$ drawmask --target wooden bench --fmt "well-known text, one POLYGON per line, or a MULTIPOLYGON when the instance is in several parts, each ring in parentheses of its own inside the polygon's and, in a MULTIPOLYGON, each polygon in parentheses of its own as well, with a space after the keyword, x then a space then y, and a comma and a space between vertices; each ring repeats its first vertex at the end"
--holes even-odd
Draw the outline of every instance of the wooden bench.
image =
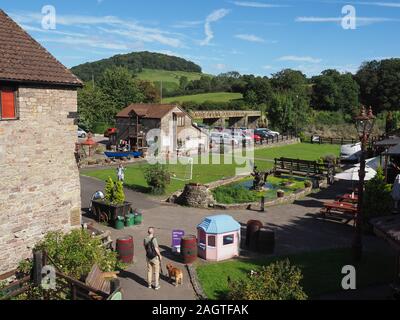
MULTIPOLYGON (((99 291, 109 294, 111 293, 111 281, 112 279, 116 279, 117 277, 118 272, 102 272, 96 263, 92 268, 87 277, 85 281, 86 285, 99 291)), ((95 294, 91 293, 92 296, 97 294, 95 294)))
MULTIPOLYGON (((286 174, 293 175, 310 177, 317 181, 322 180, 326 178, 329 185, 333 184, 335 175, 336 169, 335 165, 328 163, 320 163, 316 161, 301 160, 299 159, 285 158, 275 158, 274 171, 276 175, 282 174, 286 174)), ((313 187, 318 187, 319 183, 315 183, 313 187)))

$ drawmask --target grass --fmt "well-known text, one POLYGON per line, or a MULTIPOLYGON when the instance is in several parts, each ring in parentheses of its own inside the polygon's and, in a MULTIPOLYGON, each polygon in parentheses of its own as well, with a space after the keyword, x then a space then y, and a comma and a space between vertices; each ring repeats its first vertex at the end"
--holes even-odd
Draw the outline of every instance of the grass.
POLYGON ((186 76, 190 82, 192 80, 198 80, 205 74, 192 72, 176 71, 159 70, 153 69, 143 69, 141 73, 138 74, 138 78, 142 80, 147 80, 156 84, 159 85, 162 80, 163 84, 163 87, 169 91, 176 90, 179 86, 179 81, 182 76, 186 76))
POLYGON ((327 144, 320 145, 308 143, 298 143, 300 144, 295 144, 272 148, 258 149, 255 152, 255 158, 271 159, 283 157, 290 158, 306 160, 317 160, 321 157, 325 155, 332 154, 338 156, 340 155, 340 146, 327 144))
POLYGON ((224 186, 219 187, 213 190, 212 192, 216 201, 223 204, 233 204, 242 203, 255 202, 260 200, 261 196, 264 196, 268 200, 276 199, 277 197, 276 193, 278 189, 285 191, 286 196, 287 195, 291 194, 295 191, 304 188, 304 179, 299 180, 290 179, 290 177, 280 178, 272 176, 268 176, 268 183, 272 184, 273 188, 266 191, 256 191, 250 190, 248 186, 251 186, 252 178, 246 178, 241 181, 237 182, 224 186), (282 185, 286 182, 294 183, 289 186, 282 185), (245 182, 246 186, 243 186, 245 182))
POLYGON ((207 101, 214 102, 228 102, 232 100, 236 100, 241 99, 243 98, 242 94, 238 93, 222 92, 218 92, 214 93, 208 93, 192 95, 173 97, 163 99, 163 102, 166 103, 178 102, 180 103, 187 102, 191 102, 202 103, 207 101))
MULTIPOLYGON (((348 265, 354 265, 350 248, 333 249, 317 252, 304 253, 285 257, 275 257, 253 260, 233 260, 225 262, 215 263, 209 263, 197 266, 197 271, 199 280, 206 295, 211 299, 223 299, 226 295, 228 291, 227 276, 234 280, 245 279, 250 270, 257 270, 260 266, 267 265, 277 260, 288 258, 292 264, 296 265, 302 270, 303 276, 301 284, 309 298, 316 298, 323 294, 338 292, 342 290, 341 286, 341 282, 344 276, 341 272, 343 266, 348 265)), ((356 269, 356 274, 357 288, 367 287, 372 285, 388 283, 394 279, 395 271, 394 258, 381 252, 364 252, 363 260, 359 265, 355 265, 356 269)))
MULTIPOLYGON (((330 145, 317 145, 304 143, 304 144, 291 145, 260 150, 256 150, 255 157, 260 159, 254 162, 260 170, 266 170, 273 167, 273 163, 268 161, 263 161, 262 159, 271 159, 275 157, 299 157, 303 159, 315 160, 327 153, 339 153, 339 147, 330 145)), ((211 182, 235 176, 237 168, 244 167, 244 165, 238 165, 233 162, 232 164, 203 164, 206 161, 199 161, 200 164, 193 164, 193 177, 192 182, 207 184, 211 182)), ((144 177, 144 170, 148 167, 147 163, 128 165, 125 175, 125 186, 141 192, 148 193, 149 189, 144 177)), ((116 170, 112 167, 111 169, 93 170, 82 170, 82 174, 88 176, 97 178, 104 181, 109 177, 116 178, 116 170)), ((172 179, 166 190, 168 195, 183 188, 186 182, 172 179)), ((170 165, 169 168, 172 172, 179 171, 184 171, 181 165, 170 165)), ((220 163, 224 160, 217 155, 213 160, 208 163, 216 163, 215 159, 220 159, 220 163)))

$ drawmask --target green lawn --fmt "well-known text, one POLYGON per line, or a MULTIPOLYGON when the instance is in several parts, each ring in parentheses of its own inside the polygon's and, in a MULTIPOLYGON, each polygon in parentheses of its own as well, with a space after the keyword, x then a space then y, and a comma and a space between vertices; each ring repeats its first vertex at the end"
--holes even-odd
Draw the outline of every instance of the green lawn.
POLYGON ((318 160, 322 156, 326 155, 331 154, 338 156, 340 155, 340 146, 338 145, 322 144, 324 145, 305 143, 301 143, 297 144, 289 145, 280 147, 261 149, 257 149, 255 152, 255 158, 273 159, 282 157, 298 159, 307 160, 318 160))
POLYGON ((180 102, 178 103, 187 102, 191 102, 202 103, 207 101, 216 102, 228 102, 232 100, 242 99, 243 98, 242 94, 238 93, 222 92, 217 92, 215 93, 210 93, 191 95, 172 97, 163 99, 164 104, 165 103, 180 102))
MULTIPOLYGON (((323 294, 329 293, 333 293, 341 291, 341 282, 344 275, 341 274, 342 267, 346 265, 354 265, 351 253, 351 249, 332 249, 327 251, 305 253, 278 258, 274 257, 256 260, 233 260, 225 262, 215 263, 209 263, 197 266, 197 271, 200 282, 205 293, 210 299, 222 299, 226 295, 228 287, 227 280, 228 275, 233 280, 244 279, 251 270, 257 270, 260 266, 269 264, 277 260, 282 259, 289 258, 291 263, 296 265, 302 270, 303 276, 302 285, 309 298, 315 298, 323 294)), ((367 287, 371 285, 389 283, 394 279, 395 271, 394 257, 386 255, 381 252, 365 252, 363 260, 359 265, 355 265, 356 269, 357 288, 367 287)))
MULTIPOLYGON (((330 145, 298 144, 259 150, 255 150, 256 158, 269 159, 276 157, 299 157, 303 159, 314 160, 328 153, 339 154, 339 147, 330 145)), ((244 164, 240 165, 235 164, 214 164, 217 162, 211 160, 208 162, 213 164, 204 164, 205 161, 193 165, 193 177, 192 182, 203 183, 208 183, 226 178, 236 176, 236 168, 244 167, 244 164)), ((135 164, 128 166, 125 175, 125 185, 133 189, 143 192, 148 192, 148 187, 144 177, 144 169, 149 166, 145 163, 142 164, 135 164)), ((109 177, 116 178, 116 171, 113 167, 112 169, 94 170, 82 170, 83 175, 99 178, 104 181, 109 177)), ((186 182, 172 179, 170 184, 167 189, 167 193, 170 194, 183 188, 186 182)), ((261 171, 272 168, 273 163, 268 161, 256 160, 255 163, 261 171)), ((174 165, 170 167, 173 172, 184 171, 187 166, 178 165, 174 165)), ((216 155, 216 159, 220 159, 220 163, 223 163, 222 158, 216 155)))

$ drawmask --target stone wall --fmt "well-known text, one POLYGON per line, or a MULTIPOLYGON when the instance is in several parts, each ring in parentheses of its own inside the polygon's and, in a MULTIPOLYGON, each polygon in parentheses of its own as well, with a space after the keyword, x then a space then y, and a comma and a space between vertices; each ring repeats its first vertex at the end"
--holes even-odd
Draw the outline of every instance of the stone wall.
POLYGON ((74 119, 77 109, 77 90, 63 89, 52 89, 20 87, 18 91, 19 120, 9 121, 0 121, 0 170, 1 174, 0 187, 0 275, 15 268, 20 260, 31 256, 32 247, 49 231, 54 230, 69 231, 72 227, 81 225, 80 187, 79 174, 74 156, 74 144, 77 139, 77 128, 74 124, 74 119))

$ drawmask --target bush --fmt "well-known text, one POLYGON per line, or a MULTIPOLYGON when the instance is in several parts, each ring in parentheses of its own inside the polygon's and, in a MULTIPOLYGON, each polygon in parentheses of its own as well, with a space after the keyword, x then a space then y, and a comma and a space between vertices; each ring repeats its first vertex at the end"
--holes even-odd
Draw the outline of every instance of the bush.
POLYGON ((366 183, 365 187, 364 208, 363 207, 364 212, 365 222, 372 218, 382 216, 390 215, 393 201, 391 195, 391 185, 387 184, 385 181, 384 173, 382 168, 378 168, 376 176, 372 179, 366 183))
POLYGON ((120 181, 115 182, 109 177, 106 182, 105 187, 105 201, 110 204, 114 204, 119 205, 124 203, 125 201, 125 196, 123 187, 123 183, 120 181))
POLYGON ((308 188, 312 187, 312 182, 310 180, 306 180, 305 182, 304 180, 304 185, 307 189, 308 188))
POLYGON ((231 186, 222 186, 215 189, 212 192, 215 199, 218 203, 229 204, 238 203, 242 203, 255 202, 260 200, 260 195, 256 192, 248 189, 242 186, 231 186))
POLYGON ((89 273, 93 265, 96 263, 103 272, 108 272, 113 271, 122 266, 118 261, 117 257, 117 253, 103 247, 100 239, 92 237, 86 230, 74 230, 66 235, 60 232, 49 232, 41 242, 36 245, 35 249, 40 250, 45 250, 51 259, 62 272, 77 279, 84 277, 89 273))
POLYGON ((245 280, 235 281, 230 284, 228 298, 232 300, 306 300, 307 296, 300 284, 303 277, 301 271, 296 266, 292 266, 288 259, 273 263, 267 266, 262 267, 255 275, 251 275, 245 280))
POLYGON ((113 203, 116 204, 123 204, 125 201, 125 196, 124 192, 123 185, 122 181, 117 181, 115 184, 114 196, 113 203))
POLYGON ((167 185, 170 183, 170 174, 168 170, 164 165, 157 164, 155 165, 149 166, 145 171, 145 178, 147 183, 151 189, 151 193, 158 195, 166 194, 165 193, 167 185))

